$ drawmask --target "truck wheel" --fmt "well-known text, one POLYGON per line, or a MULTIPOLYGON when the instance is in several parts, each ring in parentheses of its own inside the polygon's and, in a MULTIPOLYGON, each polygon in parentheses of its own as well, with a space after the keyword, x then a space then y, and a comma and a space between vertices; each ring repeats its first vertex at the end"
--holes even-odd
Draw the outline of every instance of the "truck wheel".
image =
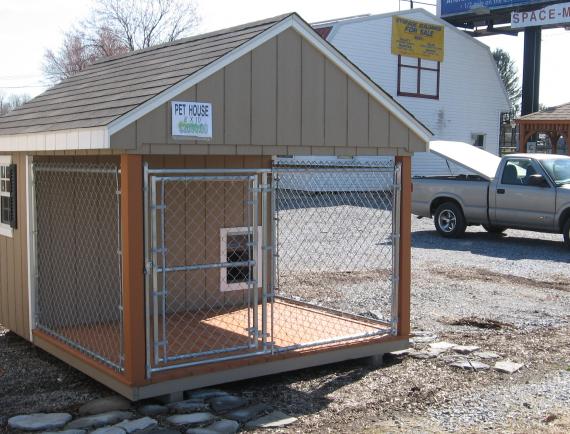
POLYGON ((436 209, 434 216, 434 222, 436 229, 442 236, 452 238, 462 237, 466 229, 466 222, 461 208, 453 202, 445 202, 436 209))
POLYGON ((568 218, 565 223, 563 227, 563 231, 564 243, 566 247, 570 249, 570 218, 568 218))
POLYGON ((492 234, 502 234, 505 232, 507 228, 506 227, 489 225, 482 225, 484 229, 488 232, 492 234))

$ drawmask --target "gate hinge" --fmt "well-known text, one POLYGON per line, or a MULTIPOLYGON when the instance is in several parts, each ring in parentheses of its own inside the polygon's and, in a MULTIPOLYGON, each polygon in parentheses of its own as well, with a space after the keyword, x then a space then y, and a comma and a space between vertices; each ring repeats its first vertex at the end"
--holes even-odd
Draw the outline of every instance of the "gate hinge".
POLYGON ((148 261, 145 265, 144 269, 146 274, 150 274, 152 271, 153 267, 153 263, 152 261, 148 261))
POLYGON ((392 234, 391 236, 393 241, 396 241, 400 239, 400 234, 392 234))
POLYGON ((164 296, 165 298, 168 294, 168 291, 164 290, 165 291, 152 291, 152 296, 155 297, 159 297, 164 296))

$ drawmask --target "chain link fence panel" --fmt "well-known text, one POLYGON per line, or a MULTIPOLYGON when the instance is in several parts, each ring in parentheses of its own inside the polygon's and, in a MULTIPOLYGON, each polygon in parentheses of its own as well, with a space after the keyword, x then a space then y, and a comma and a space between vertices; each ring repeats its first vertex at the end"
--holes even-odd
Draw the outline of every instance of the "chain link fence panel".
POLYGON ((398 225, 399 171, 393 161, 369 164, 340 161, 327 165, 292 160, 278 163, 274 170, 277 227, 276 304, 285 302, 302 308, 283 315, 276 309, 274 320, 274 340, 291 344, 279 349, 283 350, 392 333, 395 326, 395 295, 398 271, 397 267, 398 225))
POLYGON ((118 370, 123 370, 123 326, 119 171, 117 166, 112 164, 66 164, 46 162, 33 163, 35 231, 34 243, 35 251, 36 293, 35 326, 66 344, 101 362, 118 370))

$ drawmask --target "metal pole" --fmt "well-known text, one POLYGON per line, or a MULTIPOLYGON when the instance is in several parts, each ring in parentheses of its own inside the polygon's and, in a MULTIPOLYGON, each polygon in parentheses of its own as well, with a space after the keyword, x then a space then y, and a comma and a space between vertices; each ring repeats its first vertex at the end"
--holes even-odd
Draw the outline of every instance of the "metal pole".
POLYGON ((539 107, 540 62, 541 54, 541 27, 529 27, 524 30, 524 47, 523 70, 521 115, 524 115, 538 111, 539 107))
POLYGON ((251 201, 252 203, 252 225, 253 229, 252 238, 252 243, 254 266, 250 269, 252 272, 249 280, 253 287, 253 333, 254 345, 257 347, 259 335, 259 321, 258 317, 259 313, 258 300, 258 293, 259 289, 258 274, 259 261, 258 252, 258 198, 258 180, 257 176, 253 176, 251 201))
POLYGON ((392 335, 397 335, 398 331, 398 312, 399 306, 398 299, 399 295, 398 293, 400 273, 399 261, 400 245, 400 215, 402 182, 401 179, 401 163, 395 163, 394 171, 393 206, 392 212, 393 222, 392 232, 393 230, 392 254, 393 268, 392 273, 391 328, 392 335))
POLYGON ((144 233, 145 265, 145 329, 146 351, 146 364, 147 378, 150 378, 152 374, 151 367, 151 336, 150 313, 151 281, 151 277, 153 266, 150 249, 149 236, 149 202, 148 197, 149 193, 148 184, 148 163, 144 163, 143 170, 143 203, 144 233))
POLYGON ((269 243, 267 213, 267 192, 268 188, 267 179, 267 173, 261 173, 262 221, 262 260, 261 264, 262 270, 262 345, 263 352, 267 350, 267 293, 268 283, 267 274, 269 263, 268 253, 270 247, 269 243))

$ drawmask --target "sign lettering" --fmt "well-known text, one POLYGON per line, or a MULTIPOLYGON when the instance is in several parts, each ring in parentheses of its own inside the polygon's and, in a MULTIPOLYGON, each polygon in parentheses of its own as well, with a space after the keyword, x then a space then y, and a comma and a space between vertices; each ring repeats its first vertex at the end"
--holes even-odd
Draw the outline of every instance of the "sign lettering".
POLYGON ((172 101, 172 136, 185 136, 190 137, 212 139, 212 108, 210 103, 192 102, 172 101))
POLYGON ((444 26, 401 18, 402 17, 392 16, 392 54, 425 59, 439 62, 443 61, 444 47, 444 26))
POLYGON ((570 21, 570 3, 560 3, 544 7, 540 10, 519 12, 511 12, 511 27, 514 29, 535 26, 545 26, 569 23, 570 21))

